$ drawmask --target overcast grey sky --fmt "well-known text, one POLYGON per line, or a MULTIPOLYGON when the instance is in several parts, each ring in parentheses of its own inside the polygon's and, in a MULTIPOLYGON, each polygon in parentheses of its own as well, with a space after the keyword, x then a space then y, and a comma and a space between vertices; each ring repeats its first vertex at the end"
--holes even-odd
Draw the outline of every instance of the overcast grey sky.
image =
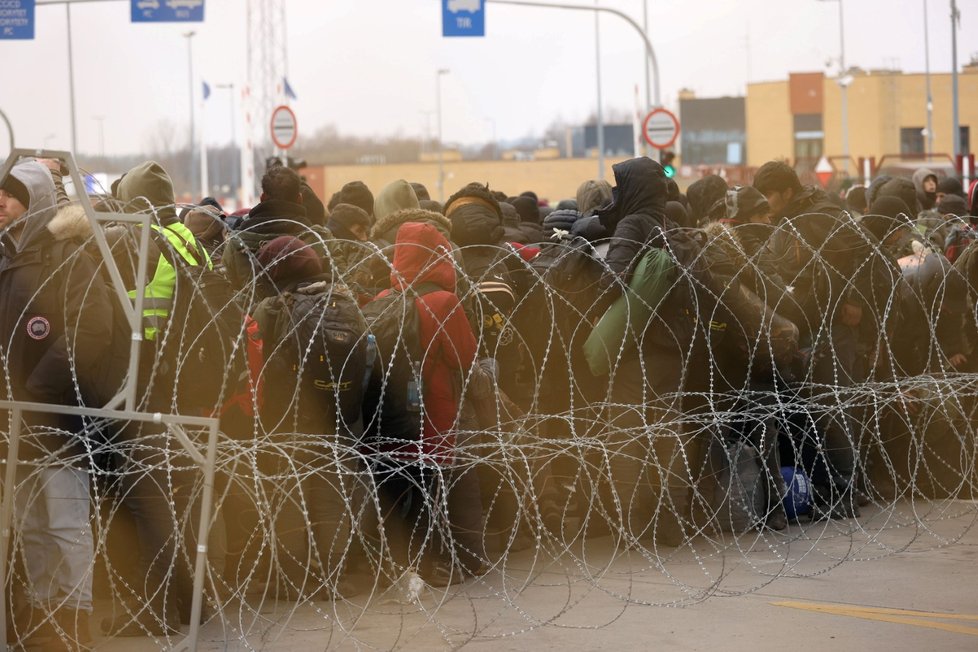
MULTIPOLYGON (((440 0, 287 0, 289 80, 298 97, 292 104, 298 117, 300 138, 329 123, 346 133, 422 135, 435 102, 435 70, 446 67, 452 72, 443 78, 444 137, 447 142, 482 142, 491 139, 493 121, 500 140, 541 132, 556 116, 570 122, 582 121, 596 106, 594 17, 592 13, 488 5, 486 38, 442 38, 440 0)), ((206 21, 201 24, 131 24, 128 2, 83 3, 72 7, 79 151, 98 153, 99 116, 103 116, 106 153, 146 152, 161 121, 170 121, 184 134, 189 119, 187 48, 182 33, 194 28, 194 63, 197 80, 241 85, 246 79, 245 0, 206 0, 206 21)), ((819 0, 649 0, 650 34, 659 58, 664 105, 674 106, 679 88, 690 87, 700 96, 743 94, 747 81, 782 79, 791 71, 830 70, 825 63, 839 52, 838 4, 819 0)), ((0 60, 5 62, 0 107, 13 122, 19 146, 70 147, 65 8, 38 5, 35 41, 0 41, 0 60)), ((898 66, 905 71, 924 70, 923 0, 844 0, 847 63, 864 67, 898 66)), ((619 17, 603 16, 600 21, 603 106, 633 111, 636 83, 645 98, 643 52, 639 37, 619 17)), ((929 0, 931 70, 948 73, 951 65, 949 0, 929 0)), ((229 140, 229 93, 216 89, 198 119, 211 143, 229 140)), ((960 0, 959 63, 966 63, 978 45, 978 0, 960 0)), ((601 0, 603 5, 625 11, 641 24, 643 0, 601 0)), ((0 132, 0 156, 8 150, 6 135, 0 132)))

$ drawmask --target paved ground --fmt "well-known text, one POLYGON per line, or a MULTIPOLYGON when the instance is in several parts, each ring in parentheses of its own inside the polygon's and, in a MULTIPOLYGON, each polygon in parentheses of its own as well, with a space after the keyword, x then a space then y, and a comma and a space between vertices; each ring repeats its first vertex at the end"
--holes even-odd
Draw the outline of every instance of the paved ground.
MULTIPOLYGON (((511 554, 484 578, 445 590, 425 590, 419 604, 404 603, 395 589, 342 602, 267 602, 249 607, 229 606, 224 612, 224 625, 215 620, 202 627, 199 650, 288 650, 347 649, 594 650, 617 649, 710 650, 824 649, 843 650, 978 650, 978 505, 963 500, 934 504, 901 505, 884 510, 868 508, 857 522, 794 525, 784 534, 711 540, 700 536, 688 547, 623 553, 610 536, 578 541, 558 555, 533 549, 511 554)), ((166 643, 142 639, 103 641, 98 650, 156 650, 166 643)))

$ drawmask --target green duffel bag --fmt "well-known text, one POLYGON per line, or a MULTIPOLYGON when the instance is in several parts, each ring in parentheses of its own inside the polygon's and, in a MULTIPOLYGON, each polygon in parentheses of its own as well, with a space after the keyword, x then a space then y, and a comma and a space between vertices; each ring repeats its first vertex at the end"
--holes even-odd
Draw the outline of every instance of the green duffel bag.
POLYGON ((636 348, 650 319, 669 292, 675 280, 675 261, 667 251, 655 247, 644 254, 635 269, 627 289, 601 318, 584 344, 585 357, 593 374, 597 376, 607 374, 617 361, 636 348))

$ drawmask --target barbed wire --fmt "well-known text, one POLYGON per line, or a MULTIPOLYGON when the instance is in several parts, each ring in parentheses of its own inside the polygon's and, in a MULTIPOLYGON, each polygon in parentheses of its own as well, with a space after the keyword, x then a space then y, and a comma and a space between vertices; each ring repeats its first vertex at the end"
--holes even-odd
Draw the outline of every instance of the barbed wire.
MULTIPOLYGON (((667 255, 661 294, 646 297, 610 270, 591 244, 558 232, 531 258, 506 245, 430 250, 426 269, 449 263, 457 277, 456 292, 474 336, 476 355, 466 360, 462 341, 416 350, 421 375, 440 355, 463 361, 448 383, 458 401, 446 457, 424 447, 425 421, 414 432, 387 432, 379 413, 359 415, 368 392, 392 392, 394 357, 366 362, 371 327, 362 319, 363 302, 398 278, 389 248, 334 240, 301 224, 282 222, 280 232, 297 233, 324 263, 312 338, 295 321, 273 342, 266 317, 278 281, 245 246, 245 279, 236 279, 233 311, 254 318, 265 335, 257 368, 248 368, 253 336, 241 320, 217 363, 201 372, 202 334, 173 314, 154 342, 144 342, 139 382, 141 411, 221 416, 210 541, 196 541, 204 483, 199 463, 159 424, 98 419, 30 420, 19 457, 16 512, 8 587, 8 629, 17 641, 43 634, 69 643, 90 602, 103 638, 146 634, 164 648, 179 640, 189 608, 195 555, 206 550, 205 630, 250 650, 272 647, 293 633, 319 632, 323 644, 383 649, 415 646, 432 626, 446 645, 513 636, 543 627, 610 628, 627 608, 680 605, 759 590, 780 578, 821 576, 844 563, 882 558, 912 548, 950 546, 975 524, 977 373, 954 368, 949 338, 975 343, 975 287, 960 295, 958 272, 946 264, 925 283, 870 237, 840 246, 833 232, 815 244, 797 219, 771 235, 790 240, 794 276, 775 280, 758 256, 747 255, 733 230, 666 232, 664 249, 643 250, 641 257, 667 255), (66 533, 75 556, 46 571, 31 566, 56 554, 26 519, 48 495, 42 489, 56 469, 72 469, 85 488, 90 533, 66 533), (330 306, 346 301, 357 310, 344 359, 329 359, 330 306), (305 383, 312 365, 326 365, 333 380, 312 393, 305 383), (581 605, 598 597, 609 607, 593 620, 578 620, 581 605), (674 242, 699 239, 696 256, 684 261, 674 242), (70 569, 81 583, 67 594, 57 580, 70 569), (847 321, 846 305, 858 306, 859 319, 847 321), (359 396, 351 419, 346 391, 359 396), (490 262, 476 270, 475 254, 490 262)), ((63 326, 74 401, 91 406, 80 329, 114 300, 103 268, 84 282, 81 297, 63 294, 64 280, 88 268, 79 261, 101 256, 90 239, 52 269, 15 321, 19 330, 53 294, 63 302, 44 318, 63 326)), ((155 269, 163 239, 149 262, 136 260, 132 227, 119 227, 113 252, 125 279, 134 279, 139 264, 155 269)), ((11 371, 19 340, 1 342, 5 400, 31 399, 11 371)), ((417 310, 447 335, 446 317, 421 298, 417 310)), ((421 413, 442 408, 427 385, 420 395, 421 413)), ((404 339, 418 326, 404 321, 396 334, 404 339)), ((200 444, 207 433, 188 427, 190 440, 200 444)), ((218 253, 242 239, 233 231, 218 253)))

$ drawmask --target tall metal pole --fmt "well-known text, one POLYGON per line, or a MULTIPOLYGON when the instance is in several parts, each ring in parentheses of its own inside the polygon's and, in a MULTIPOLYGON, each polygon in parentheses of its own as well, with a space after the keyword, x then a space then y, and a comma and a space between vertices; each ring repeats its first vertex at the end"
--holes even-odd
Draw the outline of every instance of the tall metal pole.
POLYGON ((956 4, 956 0, 951 0, 951 28, 952 32, 951 36, 952 48, 952 136, 953 154, 956 165, 958 155, 961 151, 959 117, 959 101, 958 78, 957 49, 957 27, 960 16, 956 4))
POLYGON ((189 180, 189 190, 192 198, 194 195, 194 181, 196 177, 196 160, 194 146, 195 129, 194 116, 193 64, 192 47, 192 39, 195 34, 194 30, 182 34, 187 39, 188 51, 188 88, 190 119, 189 142, 190 171, 189 180))
MULTIPOLYGON (((598 179, 604 179, 605 173, 605 166, 604 153, 605 149, 602 101, 601 74, 600 39, 599 18, 599 14, 595 11, 595 35, 596 57, 597 102, 597 124, 598 170, 598 179)), ((598 0, 594 0, 596 5, 598 0)))
POLYGON ((229 121, 231 128, 231 139, 232 153, 238 155, 238 159, 232 167, 232 186, 234 189, 234 197, 239 204, 243 203, 243 199, 240 195, 240 150, 237 143, 236 130, 234 84, 229 82, 228 84, 216 84, 217 88, 225 89, 229 91, 229 121))
POLYGON ((841 102, 842 152, 844 159, 844 169, 848 171, 849 157, 849 131, 848 108, 848 88, 849 82, 845 56, 844 23, 843 0, 838 0, 839 8, 840 40, 840 80, 839 78, 841 102))
MULTIPOLYGON (((647 56, 644 60, 645 68, 645 102, 646 106, 643 108, 647 111, 652 108, 651 101, 651 91, 650 64, 647 56)), ((648 0, 643 0, 643 29, 646 39, 649 40, 648 31, 648 0)), ((643 150, 647 156, 650 152, 650 147, 647 142, 636 133, 632 135, 642 144, 643 150)), ((638 121, 642 120, 639 116, 638 121)))
POLYGON ((438 69, 436 76, 436 109, 437 119, 438 157, 438 182, 437 182, 439 198, 439 202, 444 202, 444 156, 442 138, 442 114, 441 91, 441 79, 443 75, 448 73, 449 69, 438 69))
POLYGON ((840 91, 841 116, 840 114, 842 148, 844 157, 844 170, 848 171, 849 158, 848 105, 847 89, 852 80, 848 77, 845 56, 844 21, 843 0, 821 0, 825 1, 834 1, 838 3, 839 9, 839 28, 840 42, 839 71, 837 81, 840 91))
POLYGON ((76 156, 78 155, 76 129, 76 119, 75 96, 73 66, 73 54, 70 4, 65 3, 66 15, 68 62, 69 94, 71 133, 71 151, 76 156))
POLYGON ((933 128, 932 124, 933 102, 931 87, 931 82, 929 56, 929 37, 927 0, 922 0, 923 4, 924 22, 925 67, 926 101, 926 154, 933 154, 933 128))

